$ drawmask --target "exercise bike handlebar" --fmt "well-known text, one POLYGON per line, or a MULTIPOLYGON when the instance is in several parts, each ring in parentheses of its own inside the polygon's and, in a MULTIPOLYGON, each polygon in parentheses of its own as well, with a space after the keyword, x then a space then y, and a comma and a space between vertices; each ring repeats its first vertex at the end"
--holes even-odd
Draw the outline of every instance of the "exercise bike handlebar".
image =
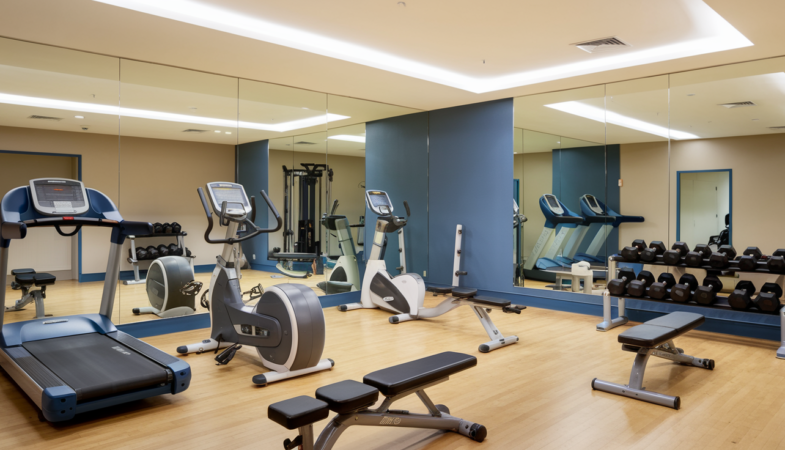
MULTIPOLYGON (((232 244, 250 239, 260 234, 278 231, 282 227, 283 221, 275 206, 263 190, 260 193, 278 222, 275 228, 261 228, 254 223, 256 212, 255 200, 253 196, 250 199, 252 209, 251 218, 247 217, 241 222, 251 227, 254 231, 244 236, 236 238, 220 239, 211 239, 210 234, 214 226, 213 215, 210 210, 209 205, 204 194, 203 190, 200 186, 197 190, 208 220, 208 226, 204 236, 206 242, 213 244, 232 244)), ((221 208, 220 217, 223 221, 226 215, 228 202, 224 201, 221 208)))

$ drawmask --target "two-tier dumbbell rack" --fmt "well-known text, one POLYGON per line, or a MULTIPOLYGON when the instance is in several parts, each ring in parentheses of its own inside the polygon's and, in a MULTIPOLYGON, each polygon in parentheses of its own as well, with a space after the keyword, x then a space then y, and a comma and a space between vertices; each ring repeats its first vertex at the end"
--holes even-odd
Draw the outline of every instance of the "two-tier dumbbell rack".
POLYGON ((136 239, 168 237, 177 237, 177 242, 176 244, 182 252, 182 257, 188 258, 189 260, 192 271, 194 271, 194 263, 195 255, 188 256, 184 242, 184 237, 188 235, 184 230, 179 233, 160 233, 141 236, 129 236, 131 252, 131 257, 127 258, 128 262, 132 264, 134 273, 134 280, 124 280, 123 285, 133 285, 145 283, 146 279, 140 277, 139 261, 136 257, 137 248, 135 242, 136 239))

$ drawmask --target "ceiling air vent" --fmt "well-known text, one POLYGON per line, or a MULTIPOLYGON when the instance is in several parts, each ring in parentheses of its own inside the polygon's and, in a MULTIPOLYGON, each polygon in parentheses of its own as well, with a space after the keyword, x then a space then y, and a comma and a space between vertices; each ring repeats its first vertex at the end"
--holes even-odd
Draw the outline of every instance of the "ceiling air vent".
POLYGON ((36 115, 32 115, 27 118, 31 119, 46 120, 50 120, 59 121, 63 119, 61 118, 46 116, 36 115))
POLYGON ((315 143, 311 142, 303 141, 299 141, 301 142, 295 142, 295 145, 316 145, 315 143))
POLYGON ((630 47, 630 45, 616 37, 610 37, 606 38, 598 39, 578 43, 570 44, 588 53, 595 53, 612 49, 615 49, 623 47, 630 47))
POLYGON ((777 126, 773 127, 769 127, 770 129, 775 130, 785 130, 785 126, 777 126))
POLYGON ((187 130, 183 130, 183 132, 188 133, 203 133, 208 131, 209 130, 193 129, 185 129, 187 130))
POLYGON ((729 109, 734 108, 747 107, 756 106, 755 102, 749 101, 745 101, 741 102, 737 102, 722 104, 718 105, 729 109))

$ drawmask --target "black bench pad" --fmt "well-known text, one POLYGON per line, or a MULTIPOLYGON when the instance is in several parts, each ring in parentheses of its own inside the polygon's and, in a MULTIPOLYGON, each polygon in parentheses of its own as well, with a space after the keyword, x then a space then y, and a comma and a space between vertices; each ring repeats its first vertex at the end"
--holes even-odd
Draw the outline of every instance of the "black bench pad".
POLYGON ((427 289, 429 290, 428 291, 438 294, 449 294, 452 292, 453 288, 445 287, 431 287, 427 289))
POLYGON ((475 303, 498 307, 503 307, 511 305, 511 301, 496 298, 488 297, 480 296, 482 297, 474 297, 469 300, 475 303))
POLYGON ((452 296, 460 298, 470 298, 477 294, 477 289, 465 288, 461 288, 455 287, 451 289, 452 296))
POLYGON ((652 348, 662 344, 701 325, 705 320, 704 316, 696 313, 680 312, 674 312, 646 322, 640 325, 634 327, 622 333, 618 337, 618 341, 623 344, 646 348, 652 348))
POLYGON ((11 272, 12 275, 25 274, 33 274, 37 272, 33 269, 29 268, 25 268, 23 269, 13 269, 11 272))
POLYGON ((268 418, 290 430, 311 424, 328 417, 329 413, 328 405, 324 402, 308 396, 300 396, 294 398, 272 404, 268 408, 268 418))
POLYGON ((374 387, 352 380, 346 380, 319 388, 316 392, 316 398, 327 403, 329 409, 339 414, 347 414, 371 406, 377 402, 379 395, 379 391, 374 387))
POLYGON ((380 370, 366 375, 363 380, 364 384, 375 387, 385 396, 394 396, 444 378, 461 371, 476 366, 477 360, 475 356, 453 352, 446 352, 380 370))
POLYGON ((35 273, 34 276, 35 283, 37 286, 50 285, 55 284, 56 278, 55 276, 47 273, 35 273))
POLYGON ((275 253, 269 256, 268 259, 277 260, 307 261, 312 261, 317 259, 317 255, 313 253, 296 253, 294 252, 284 253, 275 253))

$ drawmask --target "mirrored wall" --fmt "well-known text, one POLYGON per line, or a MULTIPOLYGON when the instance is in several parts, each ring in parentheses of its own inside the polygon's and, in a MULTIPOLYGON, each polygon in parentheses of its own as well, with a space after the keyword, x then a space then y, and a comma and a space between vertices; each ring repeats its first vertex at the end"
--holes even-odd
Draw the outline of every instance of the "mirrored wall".
MULTIPOLYGON (((779 230, 779 198, 760 187, 773 179, 785 155, 782 150, 785 137, 785 59, 777 58, 565 91, 515 98, 515 199, 523 218, 513 220, 515 285, 531 288, 600 294, 606 279, 607 258, 639 238, 648 245, 660 240, 667 249, 680 240, 691 249, 705 244, 715 251, 724 245, 731 245, 739 256, 748 247, 756 247, 766 256, 784 246, 779 230), (593 271, 593 286, 573 286, 569 276, 573 263, 587 261, 593 271)), ((730 291, 740 279, 757 278, 755 274, 722 273, 724 291, 730 291)), ((656 277, 669 268, 645 266, 656 277)), ((687 269, 701 282, 707 271, 687 269)))

